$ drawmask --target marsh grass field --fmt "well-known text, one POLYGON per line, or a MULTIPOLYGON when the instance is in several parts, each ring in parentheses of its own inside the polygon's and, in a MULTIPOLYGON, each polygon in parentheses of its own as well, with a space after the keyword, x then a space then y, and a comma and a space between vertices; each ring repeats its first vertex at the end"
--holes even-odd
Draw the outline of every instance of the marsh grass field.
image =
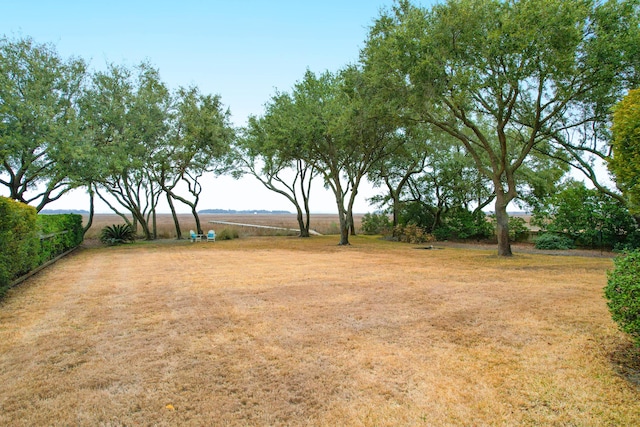
POLYGON ((243 236, 239 239, 212 243, 164 240, 114 247, 84 247, 10 291, 0 306, 0 426, 238 425, 463 426, 525 425, 628 426, 640 424, 638 352, 610 319, 603 293, 611 258, 564 256, 518 253, 511 259, 497 258, 491 250, 452 248, 426 250, 418 246, 384 241, 376 237, 356 236, 349 247, 338 247, 336 237, 243 236))
MULTIPOLYGON (((201 226, 205 232, 209 229, 221 230, 225 228, 235 229, 242 236, 279 235, 296 235, 296 232, 287 232, 242 226, 233 226, 209 223, 212 221, 222 221, 245 224, 262 225, 292 229, 298 229, 296 214, 200 214, 201 226)), ((329 214, 313 214, 310 223, 312 229, 322 234, 339 234, 339 220, 337 215, 329 214)), ((108 225, 124 223, 123 219, 113 214, 96 214, 92 226, 86 236, 90 240, 98 237, 101 229, 108 225)), ((162 239, 173 239, 177 236, 171 214, 159 214, 156 219, 158 237, 162 239)), ((178 214, 179 222, 183 237, 187 235, 190 229, 195 229, 195 220, 191 214, 178 214)), ((354 222, 358 230, 361 226, 362 214, 354 214, 354 222)))

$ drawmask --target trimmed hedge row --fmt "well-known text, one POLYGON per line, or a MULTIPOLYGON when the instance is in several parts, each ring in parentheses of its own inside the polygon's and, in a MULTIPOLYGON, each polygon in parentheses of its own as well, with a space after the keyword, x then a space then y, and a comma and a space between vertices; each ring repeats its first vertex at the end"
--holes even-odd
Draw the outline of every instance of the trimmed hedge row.
POLYGON ((37 215, 35 208, 0 196, 0 296, 4 292, 11 281, 38 266, 38 254, 40 244, 36 225, 37 215))
POLYGON ((79 245, 83 240, 82 216, 69 214, 61 215, 37 215, 34 207, 0 196, 0 298, 12 281, 70 249, 79 245))
POLYGON ((37 215, 37 226, 40 236, 39 265, 44 263, 67 251, 79 245, 83 239, 82 216, 74 214, 58 214, 54 215, 37 215))

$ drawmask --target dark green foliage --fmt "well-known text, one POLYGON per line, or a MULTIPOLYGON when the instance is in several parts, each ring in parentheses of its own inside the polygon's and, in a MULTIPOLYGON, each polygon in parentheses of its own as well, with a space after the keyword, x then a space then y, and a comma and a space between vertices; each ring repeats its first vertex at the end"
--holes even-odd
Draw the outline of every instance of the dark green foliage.
POLYGON ((435 217, 432 211, 432 207, 420 201, 411 201, 402 203, 398 218, 398 223, 402 225, 410 224, 414 224, 428 231, 432 231, 435 223, 435 217))
POLYGON ((438 216, 436 219, 437 208, 418 201, 403 203, 399 218, 399 224, 404 225, 413 224, 424 229, 426 233, 433 234, 437 240, 460 239, 460 240, 471 239, 479 240, 489 238, 493 235, 493 225, 488 221, 485 213, 481 211, 476 211, 472 212, 461 206, 444 209, 440 208, 438 216))
POLYGON ((237 230, 233 229, 226 228, 216 234, 216 240, 232 240, 236 238, 239 238, 239 234, 237 230))
POLYGON ((639 347, 640 345, 640 251, 635 251, 615 259, 615 269, 608 274, 608 283, 605 289, 605 295, 608 300, 608 306, 614 320, 624 332, 629 333, 639 347))
POLYGON ((387 232, 391 229, 392 225, 388 215, 381 213, 368 213, 363 216, 361 224, 363 234, 371 235, 380 234, 387 232))
POLYGON ((553 250, 565 250, 570 249, 574 247, 573 241, 569 237, 562 236, 555 234, 547 233, 539 236, 535 241, 535 245, 536 249, 553 250))
POLYGON ((100 239, 102 243, 109 245, 116 245, 135 241, 135 234, 133 230, 129 224, 115 224, 113 225, 104 227, 101 232, 100 239))
POLYGON ((13 280, 35 268, 38 264, 38 256, 39 240, 37 234, 36 220, 37 216, 35 208, 27 205, 4 197, 0 197, 0 296, 5 292, 7 287, 13 280))
POLYGON ((509 237, 511 241, 525 241, 529 235, 529 229, 526 222, 523 218, 514 216, 509 216, 509 237))
POLYGON ((533 222, 541 227, 542 231, 565 235, 571 238, 577 246, 593 248, 631 246, 638 240, 638 227, 627 207, 621 202, 594 189, 587 189, 583 183, 572 182, 568 184, 564 190, 551 197, 547 207, 543 209, 539 209, 535 212, 533 222))
POLYGON ((0 197, 0 297, 9 285, 14 280, 62 253, 80 244, 83 238, 82 219, 81 215, 37 215, 34 207, 2 197, 0 197))
POLYGON ((493 225, 488 221, 485 213, 481 211, 472 212, 462 207, 449 209, 443 219, 442 224, 433 230, 434 235, 440 240, 453 239, 472 239, 479 240, 488 238, 493 235, 493 225))

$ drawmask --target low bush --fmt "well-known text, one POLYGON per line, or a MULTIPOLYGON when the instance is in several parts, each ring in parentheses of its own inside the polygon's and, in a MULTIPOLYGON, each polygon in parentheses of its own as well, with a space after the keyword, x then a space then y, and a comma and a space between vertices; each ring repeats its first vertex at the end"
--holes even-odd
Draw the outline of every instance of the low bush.
POLYGON ((435 241, 435 237, 432 235, 425 232, 424 229, 414 224, 408 224, 403 226, 401 225, 394 227, 393 237, 397 239, 398 241, 408 243, 423 243, 428 242, 435 241))
POLYGON ((239 234, 237 230, 235 229, 226 228, 224 229, 218 233, 216 233, 216 240, 232 240, 238 238, 239 238, 239 234))
POLYGON ((490 238, 494 233, 494 226, 488 221, 485 213, 481 211, 472 212, 462 207, 454 207, 449 210, 444 217, 441 225, 440 225, 433 230, 434 235, 440 240, 456 239, 465 240, 469 239, 480 240, 490 238))
POLYGON ((514 216, 509 216, 509 237, 511 241, 520 242, 527 240, 529 233, 529 229, 526 222, 523 218, 514 216))
POLYGON ((635 251, 619 257, 614 260, 615 264, 615 269, 608 274, 608 282, 605 288, 605 295, 608 300, 607 304, 614 320, 624 332, 628 333, 634 340, 636 345, 640 346, 640 251, 635 251))
POLYGON ((545 232, 552 233, 560 233, 570 237, 577 246, 593 248, 631 248, 640 243, 639 233, 637 224, 626 205, 620 201, 602 193, 596 189, 587 189, 583 182, 568 182, 564 190, 557 193, 549 199, 548 206, 542 206, 537 208, 532 219, 532 224, 537 225, 545 232))
POLYGON ((107 245, 116 245, 135 241, 135 234, 132 228, 129 224, 113 224, 113 225, 104 227, 101 232, 100 239, 101 242, 107 245))
POLYGON ((539 236, 535 241, 535 249, 552 250, 565 250, 570 249, 574 247, 573 241, 567 237, 549 233, 539 236))
POLYGON ((361 227, 363 234, 369 235, 382 234, 391 230, 392 224, 389 218, 386 214, 382 213, 367 213, 362 217, 361 227))

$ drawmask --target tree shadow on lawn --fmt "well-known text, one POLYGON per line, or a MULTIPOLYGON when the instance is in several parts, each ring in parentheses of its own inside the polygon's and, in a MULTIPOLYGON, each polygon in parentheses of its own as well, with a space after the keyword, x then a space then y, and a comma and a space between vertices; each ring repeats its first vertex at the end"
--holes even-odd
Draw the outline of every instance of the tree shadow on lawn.
POLYGON ((613 370, 621 377, 631 384, 636 388, 640 390, 640 347, 636 346, 631 340, 618 344, 609 354, 609 359, 612 365, 613 370))

